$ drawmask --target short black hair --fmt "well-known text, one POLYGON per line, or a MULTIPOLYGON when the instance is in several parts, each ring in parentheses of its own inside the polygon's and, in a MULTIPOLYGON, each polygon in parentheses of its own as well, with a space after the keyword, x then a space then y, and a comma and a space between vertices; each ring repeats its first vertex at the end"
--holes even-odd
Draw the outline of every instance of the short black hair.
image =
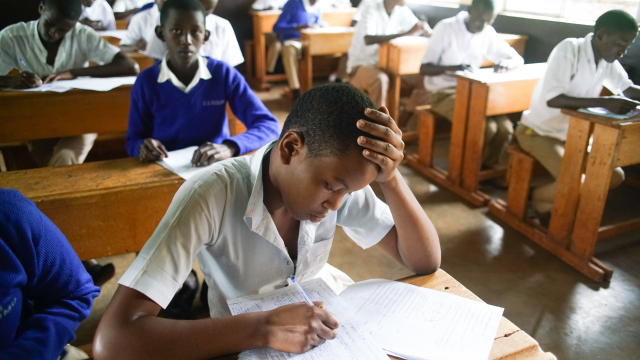
POLYGON ((617 33, 638 32, 638 24, 635 18, 627 12, 623 10, 610 10, 601 15, 596 21, 594 29, 594 33, 598 33, 598 31, 603 30, 608 33, 617 33))
POLYGON ((82 13, 82 5, 81 0, 42 0, 46 10, 47 9, 52 9, 54 10, 65 18, 71 20, 78 20, 82 13))
POLYGON ((376 109, 376 105, 368 95, 351 85, 342 83, 332 83, 312 88, 302 94, 296 101, 284 124, 281 137, 289 131, 294 131, 300 134, 308 151, 309 156, 314 158, 329 156, 341 157, 349 151, 356 150, 361 152, 364 148, 357 143, 358 136, 366 136, 374 139, 378 138, 357 128, 357 121, 361 119, 368 119, 364 112, 366 108, 376 109))
POLYGON ((493 0, 473 0, 470 7, 474 7, 476 9, 482 9, 486 11, 495 11, 495 5, 493 0))
POLYGON ((170 10, 198 11, 202 13, 203 19, 206 25, 206 13, 204 8, 200 1, 196 0, 167 0, 163 5, 160 14, 160 24, 164 25, 166 21, 169 14, 170 10))

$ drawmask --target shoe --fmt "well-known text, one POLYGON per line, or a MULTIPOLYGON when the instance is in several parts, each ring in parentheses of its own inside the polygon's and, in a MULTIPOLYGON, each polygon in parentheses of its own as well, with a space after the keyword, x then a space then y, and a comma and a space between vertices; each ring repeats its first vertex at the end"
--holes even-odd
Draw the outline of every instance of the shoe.
POLYGON ((531 223, 537 223, 543 227, 548 228, 550 223, 551 211, 542 213, 536 210, 531 201, 529 201, 527 212, 527 218, 531 223))
POLYGON ((199 286, 196 273, 192 270, 190 274, 184 282, 182 287, 175 295, 167 307, 159 315, 160 317, 179 320, 187 320, 192 318, 191 313, 195 297, 199 286))
POLYGON ((85 265, 85 268, 91 277, 95 286, 101 286, 112 278, 115 274, 115 268, 113 264, 109 263, 105 265, 95 264, 88 265, 83 262, 83 265, 85 265))
POLYGON ((205 279, 203 282, 199 298, 201 303, 208 313, 209 309, 208 298, 208 286, 205 279))

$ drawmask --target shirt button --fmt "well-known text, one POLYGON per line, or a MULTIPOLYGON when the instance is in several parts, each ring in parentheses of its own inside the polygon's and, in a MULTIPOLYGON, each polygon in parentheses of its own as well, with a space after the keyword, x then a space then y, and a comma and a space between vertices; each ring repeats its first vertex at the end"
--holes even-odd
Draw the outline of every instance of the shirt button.
POLYGON ((291 264, 291 261, 287 261, 286 264, 289 265, 291 264))

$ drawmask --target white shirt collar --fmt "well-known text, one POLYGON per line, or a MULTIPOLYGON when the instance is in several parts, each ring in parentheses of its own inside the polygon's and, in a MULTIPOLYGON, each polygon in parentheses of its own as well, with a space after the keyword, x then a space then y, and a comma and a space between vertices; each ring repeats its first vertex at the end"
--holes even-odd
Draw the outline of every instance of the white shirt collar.
POLYGON ((166 54, 163 60, 160 64, 160 72, 158 78, 158 83, 162 83, 169 80, 177 87, 185 93, 189 93, 191 89, 197 85, 200 80, 209 80, 212 76, 206 65, 206 61, 204 57, 198 55, 198 69, 195 74, 190 84, 186 86, 181 82, 169 68, 167 64, 168 54, 166 54))
MULTIPOLYGON (((591 67, 592 65, 594 70, 597 68, 602 68, 599 66, 595 66, 600 64, 601 63, 595 64, 595 56, 593 50, 592 41, 593 37, 593 33, 589 33, 584 37, 584 41, 582 44, 582 48, 581 50, 586 58, 591 67)), ((605 61, 604 59, 600 59, 600 62, 605 61)))
POLYGON ((302 0, 304 6, 306 11, 311 13, 315 11, 319 4, 321 0, 317 0, 315 4, 313 6, 311 5, 309 0, 302 0))

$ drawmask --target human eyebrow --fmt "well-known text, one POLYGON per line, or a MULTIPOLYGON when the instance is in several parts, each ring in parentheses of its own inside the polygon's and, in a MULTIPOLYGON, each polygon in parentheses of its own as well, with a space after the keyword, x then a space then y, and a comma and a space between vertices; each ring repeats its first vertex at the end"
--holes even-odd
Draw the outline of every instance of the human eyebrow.
POLYGON ((343 185, 346 191, 347 190, 348 192, 349 188, 349 187, 345 180, 341 178, 336 178, 333 180, 343 185))

